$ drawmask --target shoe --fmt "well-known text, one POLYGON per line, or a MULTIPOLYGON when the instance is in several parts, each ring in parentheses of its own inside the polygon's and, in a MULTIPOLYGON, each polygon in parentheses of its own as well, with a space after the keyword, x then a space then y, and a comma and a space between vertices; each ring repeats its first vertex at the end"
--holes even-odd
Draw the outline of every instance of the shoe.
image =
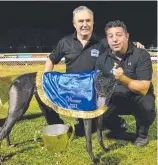
POLYGON ((149 142, 149 138, 147 137, 145 138, 139 137, 138 136, 134 143, 135 146, 139 147, 146 146, 149 142))

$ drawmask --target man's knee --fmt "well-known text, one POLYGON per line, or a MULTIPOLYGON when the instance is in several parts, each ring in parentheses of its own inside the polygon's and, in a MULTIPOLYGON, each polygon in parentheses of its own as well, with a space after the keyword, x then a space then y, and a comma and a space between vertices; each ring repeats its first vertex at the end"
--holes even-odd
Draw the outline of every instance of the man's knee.
POLYGON ((155 100, 154 96, 150 95, 145 95, 147 96, 143 96, 139 99, 137 99, 136 104, 138 113, 145 119, 143 120, 147 120, 145 121, 150 125, 152 124, 156 116, 155 107, 155 100))
POLYGON ((124 98, 129 98, 131 95, 131 91, 129 89, 122 85, 117 85, 114 90, 112 97, 113 102, 114 101, 119 100, 120 103, 122 100, 123 102, 124 98))
POLYGON ((138 99, 135 103, 137 103, 138 107, 143 110, 147 112, 151 112, 155 111, 155 98, 153 96, 149 96, 145 95, 147 96, 143 96, 138 99))
POLYGON ((114 94, 120 96, 130 96, 131 95, 131 91, 129 89, 122 85, 117 85, 114 90, 114 94))
POLYGON ((112 105, 113 103, 117 108, 121 108, 129 106, 129 102, 131 93, 131 91, 125 87, 121 85, 117 85, 119 86, 116 86, 113 94, 111 98, 112 105))

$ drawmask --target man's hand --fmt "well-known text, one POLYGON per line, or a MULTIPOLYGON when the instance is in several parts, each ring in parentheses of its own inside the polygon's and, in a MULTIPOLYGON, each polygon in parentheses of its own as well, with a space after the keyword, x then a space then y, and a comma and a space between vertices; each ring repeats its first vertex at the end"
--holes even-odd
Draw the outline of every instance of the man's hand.
POLYGON ((145 46, 138 42, 133 42, 133 43, 136 47, 141 49, 145 49, 145 46))
POLYGON ((115 77, 115 79, 120 79, 121 76, 124 75, 124 72, 122 68, 120 67, 116 69, 116 68, 118 64, 114 63, 113 72, 113 73, 115 77))

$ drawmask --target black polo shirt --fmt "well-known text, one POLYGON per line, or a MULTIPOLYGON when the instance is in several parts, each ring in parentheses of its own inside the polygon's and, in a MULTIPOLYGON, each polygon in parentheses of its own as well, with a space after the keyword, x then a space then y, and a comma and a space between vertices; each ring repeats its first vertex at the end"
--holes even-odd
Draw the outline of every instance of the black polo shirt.
MULTIPOLYGON (((122 59, 123 60, 118 59, 112 52, 110 48, 108 48, 102 55, 101 54, 97 60, 96 65, 96 69, 98 69, 102 71, 105 76, 112 76, 112 75, 111 71, 114 65, 114 61, 115 62, 121 66, 119 67, 122 67, 124 71, 124 74, 130 78, 136 80, 151 80, 152 78, 152 62, 150 56, 150 55, 145 49, 141 49, 137 48, 133 45, 130 43, 129 43, 127 52, 126 53, 122 59)), ((152 82, 148 91, 153 93, 153 87, 152 82)), ((118 84, 122 84, 118 81, 117 82, 118 84)))
POLYGON ((104 46, 97 38, 94 34, 93 34, 88 42, 85 46, 84 49, 80 41, 77 39, 76 34, 75 32, 74 34, 65 37, 61 39, 58 43, 56 48, 49 56, 50 60, 54 63, 52 64, 58 64, 63 57, 65 58, 66 70, 66 72, 76 72, 87 71, 91 71, 95 69, 95 65, 96 63, 97 57, 105 51, 105 47, 104 46))

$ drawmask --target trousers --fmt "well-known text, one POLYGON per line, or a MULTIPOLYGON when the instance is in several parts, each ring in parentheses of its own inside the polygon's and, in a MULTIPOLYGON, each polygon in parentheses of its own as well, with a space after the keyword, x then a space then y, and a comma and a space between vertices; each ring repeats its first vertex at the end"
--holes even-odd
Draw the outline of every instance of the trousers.
POLYGON ((115 107, 110 114, 111 115, 106 116, 106 113, 104 116, 107 118, 103 120, 110 128, 111 129, 116 129, 111 127, 115 127, 117 128, 120 124, 122 120, 118 115, 132 115, 135 117, 136 123, 136 131, 137 135, 144 137, 145 137, 148 135, 148 131, 150 126, 153 122, 156 116, 155 107, 155 95, 152 93, 148 93, 148 94, 144 96, 139 94, 136 94, 130 91, 129 89, 122 85, 117 85, 111 98, 110 103, 115 106, 115 107))

